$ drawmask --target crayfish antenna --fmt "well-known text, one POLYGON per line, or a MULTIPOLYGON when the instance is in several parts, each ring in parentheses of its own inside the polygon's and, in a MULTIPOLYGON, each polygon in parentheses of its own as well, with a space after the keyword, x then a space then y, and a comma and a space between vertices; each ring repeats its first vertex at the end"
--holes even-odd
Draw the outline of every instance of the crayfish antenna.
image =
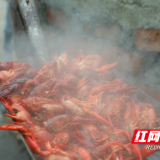
POLYGON ((10 98, 8 96, 7 100, 9 101, 4 100, 6 99, 2 97, 1 99, 0 97, 0 99, 2 103, 5 107, 10 113, 10 114, 14 115, 15 114, 11 107, 13 103, 12 102, 10 98))
POLYGON ((108 70, 116 66, 118 64, 116 63, 111 63, 113 64, 108 64, 101 67, 102 68, 91 69, 97 72, 103 72, 108 70))
POLYGON ((82 140, 77 136, 71 132, 69 130, 69 132, 71 135, 73 137, 78 141, 85 146, 89 145, 84 141, 82 140))
POLYGON ((7 104, 7 100, 6 102, 5 98, 1 97, 0 100, 4 106, 5 105, 7 104))
POLYGON ((19 117, 6 114, 3 114, 4 116, 12 118, 20 122, 24 122, 27 121, 22 118, 19 118, 19 117))
POLYGON ((9 105, 13 105, 13 103, 10 97, 7 97, 7 101, 9 105))
MULTIPOLYGON (((17 101, 23 106, 26 107, 29 107, 29 105, 22 100, 17 101)), ((27 108, 25 108, 25 109, 26 109, 27 108)))
POLYGON ((25 139, 30 148, 36 153, 41 155, 44 156, 49 156, 51 153, 51 151, 47 150, 41 150, 41 149, 35 140, 34 140, 28 136, 26 136, 25 139))

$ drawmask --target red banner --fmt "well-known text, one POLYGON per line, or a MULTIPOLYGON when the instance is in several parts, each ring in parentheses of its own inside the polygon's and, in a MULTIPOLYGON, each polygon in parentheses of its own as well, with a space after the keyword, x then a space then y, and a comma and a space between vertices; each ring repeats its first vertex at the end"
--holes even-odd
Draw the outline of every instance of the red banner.
POLYGON ((141 144, 149 144, 158 143, 156 144, 160 143, 160 130, 148 130, 145 129, 141 130, 135 130, 134 137, 133 135, 132 143, 141 144))

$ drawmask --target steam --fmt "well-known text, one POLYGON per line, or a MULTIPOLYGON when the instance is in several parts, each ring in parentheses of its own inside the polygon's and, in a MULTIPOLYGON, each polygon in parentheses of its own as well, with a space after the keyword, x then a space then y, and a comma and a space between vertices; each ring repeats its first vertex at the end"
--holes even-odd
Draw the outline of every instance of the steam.
MULTIPOLYGON (((160 82, 159 77, 160 76, 159 71, 160 67, 158 59, 159 55, 157 53, 153 53, 137 52, 137 51, 134 45, 134 32, 135 28, 140 28, 145 26, 145 28, 160 28, 160 24, 157 15, 160 12, 155 9, 160 5, 160 2, 156 1, 152 3, 148 0, 143 1, 135 0, 125 1, 127 0, 116 0, 112 1, 106 0, 80 0, 82 1, 74 0, 41 0, 39 4, 39 8, 38 12, 41 14, 42 24, 45 36, 47 47, 49 51, 50 59, 56 54, 60 54, 65 51, 72 57, 81 52, 85 54, 98 54, 105 55, 106 59, 105 58, 106 63, 119 62, 123 63, 124 68, 133 68, 138 67, 133 64, 131 54, 135 52, 141 55, 144 59, 142 62, 142 68, 140 68, 139 75, 133 76, 127 72, 125 72, 125 76, 127 77, 136 85, 140 83, 155 87, 159 86, 160 82), (44 10, 45 6, 49 6, 55 10, 59 11, 63 11, 66 15, 67 21, 67 28, 51 25, 45 24, 44 21, 46 21, 45 14, 44 10), (116 24, 121 29, 121 33, 119 36, 117 41, 110 40, 106 38, 95 36, 95 29, 99 27, 102 24, 107 27, 112 27, 112 33, 116 32, 112 26, 116 24), (113 46, 121 47, 122 51, 118 51, 118 49, 113 49, 113 46), (147 18, 146 13, 150 13, 147 18), (108 51, 104 50, 105 46, 108 51), (123 48, 125 53, 123 55, 123 48)), ((17 44, 21 42, 22 50, 22 61, 26 60, 24 57, 27 55, 32 58, 32 54, 33 49, 28 45, 28 50, 23 50, 29 42, 26 37, 26 40, 23 35, 22 37, 18 38, 17 44), (24 45, 22 44, 24 41, 24 45)), ((63 25, 63 18, 59 17, 58 19, 59 23, 63 25)))

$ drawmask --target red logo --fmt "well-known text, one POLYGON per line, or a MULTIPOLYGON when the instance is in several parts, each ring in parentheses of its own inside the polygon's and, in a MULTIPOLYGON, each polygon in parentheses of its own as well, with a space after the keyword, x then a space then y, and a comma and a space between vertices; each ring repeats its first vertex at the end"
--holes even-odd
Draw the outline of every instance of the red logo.
POLYGON ((160 143, 160 130, 135 130, 134 137, 133 135, 132 143, 134 143, 145 144, 143 143, 149 144, 156 143, 160 143))

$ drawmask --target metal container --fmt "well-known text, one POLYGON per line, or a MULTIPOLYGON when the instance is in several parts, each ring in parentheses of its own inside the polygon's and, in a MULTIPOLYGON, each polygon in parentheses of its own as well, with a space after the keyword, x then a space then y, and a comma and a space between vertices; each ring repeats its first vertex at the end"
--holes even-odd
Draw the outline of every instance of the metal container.
MULTIPOLYGON (((136 102, 149 103, 153 105, 156 111, 158 117, 160 118, 160 103, 155 100, 151 97, 149 96, 145 93, 139 89, 137 88, 137 91, 133 93, 130 94, 130 95, 136 102)), ((21 137, 22 135, 22 139, 27 149, 33 160, 44 160, 41 157, 32 152, 32 151, 28 146, 26 143, 24 138, 22 134, 21 137)), ((116 76, 116 78, 120 78, 124 80, 128 85, 132 87, 136 87, 137 86, 135 86, 128 81, 120 72, 115 69, 113 69, 113 72, 116 76)), ((160 154, 156 152, 157 153, 155 153, 148 158, 146 159, 151 160, 156 160, 160 159, 160 154)), ((118 158, 116 159, 118 160, 118 158)))

